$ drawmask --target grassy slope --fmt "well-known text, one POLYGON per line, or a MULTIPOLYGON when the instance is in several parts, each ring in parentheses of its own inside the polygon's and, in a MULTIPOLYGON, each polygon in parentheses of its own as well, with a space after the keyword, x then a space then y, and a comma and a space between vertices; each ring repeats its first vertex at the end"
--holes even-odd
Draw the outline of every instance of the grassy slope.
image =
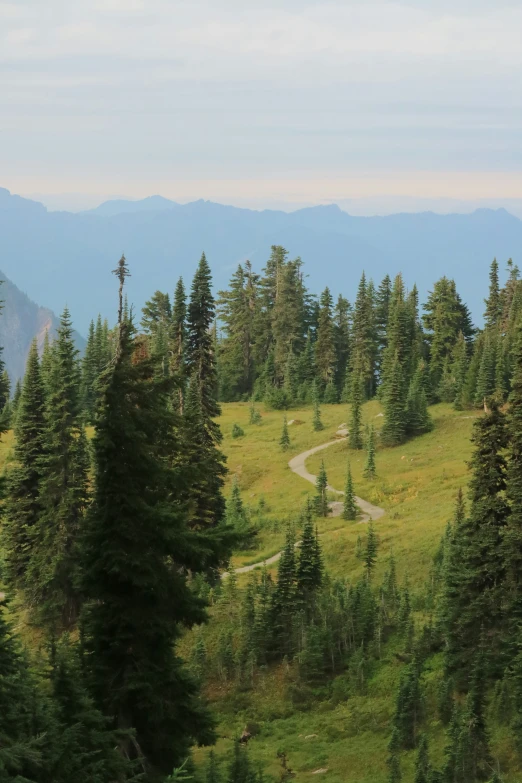
MULTIPOLYGON (((402 665, 395 658, 392 643, 385 648, 381 661, 375 663, 366 696, 343 696, 344 678, 338 678, 332 688, 321 691, 305 709, 293 706, 287 694, 295 675, 291 667, 260 675, 253 691, 238 693, 219 685, 208 692, 220 719, 220 733, 225 737, 237 737, 248 720, 258 721, 262 731, 250 745, 251 753, 273 777, 278 777, 277 750, 285 750, 297 781, 308 779, 315 769, 328 768, 327 780, 333 783, 385 783, 387 776, 385 759, 395 692, 402 665)), ((324 458, 330 485, 343 489, 347 459, 350 459, 357 494, 385 508, 387 514, 376 523, 380 544, 380 561, 375 579, 380 580, 389 553, 393 547, 401 582, 406 573, 414 589, 425 584, 433 556, 448 521, 452 516, 457 488, 466 486, 468 480, 467 463, 471 453, 470 437, 475 412, 455 412, 449 404, 431 407, 435 430, 396 449, 377 449, 377 479, 371 483, 363 479, 365 452, 352 452, 344 441, 308 459, 307 468, 314 474, 324 458)), ((283 454, 278 445, 282 422, 282 412, 264 412, 261 426, 248 426, 248 404, 225 404, 220 422, 224 436, 223 448, 227 456, 230 473, 238 476, 245 503, 253 508, 263 495, 272 519, 292 518, 315 488, 288 470, 288 460, 300 452, 334 438, 339 424, 349 421, 349 406, 322 406, 324 430, 316 434, 311 427, 311 409, 293 410, 287 416, 303 423, 290 426, 291 449, 283 454), (234 421, 243 426, 245 437, 235 440, 230 437, 234 421)), ((331 573, 354 580, 361 574, 361 562, 354 557, 357 537, 365 533, 364 525, 337 520, 319 520, 326 566, 331 573)), ((260 534, 257 551, 235 556, 235 565, 258 560, 280 549, 284 531, 273 531, 269 523, 260 534)), ((434 719, 429 726, 432 753, 439 764, 442 759, 444 736, 442 726, 434 719)), ((509 744, 501 733, 494 735, 494 749, 504 771, 512 763, 509 744)), ((379 403, 373 401, 364 406, 364 421, 372 421, 378 430, 382 422, 379 403)), ((436 659, 425 674, 427 699, 432 700, 439 671, 436 659)), ((414 752, 402 755, 403 780, 413 780, 414 752)), ((230 748, 230 739, 219 740, 218 755, 230 748)), ((206 751, 197 751, 196 758, 202 758, 206 751)), ((506 783, 518 778, 505 776, 506 783)))

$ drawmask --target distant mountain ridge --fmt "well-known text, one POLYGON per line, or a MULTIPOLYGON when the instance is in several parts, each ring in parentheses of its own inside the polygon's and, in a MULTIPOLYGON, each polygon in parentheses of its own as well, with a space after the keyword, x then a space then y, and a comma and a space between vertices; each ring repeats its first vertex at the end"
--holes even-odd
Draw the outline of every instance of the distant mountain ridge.
MULTIPOLYGON (((13 386, 17 379, 23 377, 27 357, 32 340, 36 337, 40 353, 42 349, 46 332, 49 332, 51 339, 55 334, 60 320, 51 310, 37 305, 0 272, 0 278, 3 282, 0 288, 0 299, 2 303, 2 310, 0 314, 0 344, 3 348, 3 359, 13 386)), ((85 345, 85 340, 75 331, 75 339, 77 347, 82 351, 85 345)))
POLYGON ((254 211, 201 200, 183 205, 155 195, 141 201, 111 200, 90 211, 81 213, 49 212, 41 204, 0 191, 0 264, 7 276, 26 291, 30 297, 60 312, 67 301, 76 328, 85 333, 89 322, 99 312, 113 323, 116 309, 116 287, 111 271, 124 251, 132 274, 128 284, 128 297, 138 311, 156 289, 172 292, 178 277, 182 275, 188 288, 201 252, 205 251, 212 269, 216 291, 225 286, 237 264, 249 258, 259 271, 266 261, 272 244, 285 245, 291 257, 302 256, 309 289, 318 294, 327 284, 334 295, 341 292, 353 301, 362 270, 378 284, 386 273, 394 275, 402 271, 407 286, 418 285, 422 302, 436 279, 445 274, 454 278, 476 321, 481 318, 490 262, 495 255, 503 268, 509 256, 522 267, 522 221, 503 210, 480 209, 470 214, 405 213, 383 217, 353 217, 334 205, 305 208, 291 213, 274 210, 254 211))

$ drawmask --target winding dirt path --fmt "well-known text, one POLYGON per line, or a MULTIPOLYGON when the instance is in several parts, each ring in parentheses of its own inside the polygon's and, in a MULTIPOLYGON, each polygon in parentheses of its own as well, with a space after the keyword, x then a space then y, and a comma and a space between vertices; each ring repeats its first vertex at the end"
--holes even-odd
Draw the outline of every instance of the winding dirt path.
MULTIPOLYGON (((292 458, 288 464, 291 470, 304 479, 315 485, 317 477, 309 472, 306 468, 306 460, 312 455, 337 443, 342 442, 346 438, 338 438, 308 450, 292 458)), ((360 523, 377 520, 385 514, 385 510, 357 496, 355 498, 357 504, 363 513, 358 521, 360 523)), ((241 567, 235 570, 236 574, 246 573, 264 565, 270 565, 276 562, 280 559, 282 552, 279 552, 271 557, 253 564, 241 567)), ((341 515, 343 507, 343 501, 333 501, 328 504, 333 516, 336 517, 341 515)), ((335 493, 342 496, 345 493, 328 485, 328 491, 335 493)), ((227 576, 228 572, 222 573, 222 578, 227 576)), ((296 542, 296 547, 299 546, 300 542, 296 542)))

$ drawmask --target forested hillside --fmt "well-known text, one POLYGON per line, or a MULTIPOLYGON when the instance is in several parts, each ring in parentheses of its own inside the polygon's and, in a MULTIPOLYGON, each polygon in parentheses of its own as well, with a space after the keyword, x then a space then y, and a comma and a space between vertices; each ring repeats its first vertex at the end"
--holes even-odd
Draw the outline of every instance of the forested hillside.
POLYGON ((173 280, 169 290, 152 291, 138 318, 125 293, 131 270, 123 256, 114 270, 114 317, 110 323, 93 313, 85 354, 78 355, 69 309, 63 311, 55 339, 31 347, 22 384, 9 399, 5 370, 0 400, 4 467, 1 532, 3 606, 0 615, 0 780, 48 783, 194 780, 209 783, 256 783, 322 776, 334 783, 469 783, 519 780, 522 709, 521 601, 522 522, 522 281, 516 265, 491 263, 482 330, 474 325, 462 291, 449 276, 435 279, 425 300, 398 275, 374 281, 363 273, 353 303, 340 291, 310 291, 303 262, 277 245, 259 272, 248 262, 237 267, 227 288, 213 296, 211 268, 203 254, 191 283, 173 280))

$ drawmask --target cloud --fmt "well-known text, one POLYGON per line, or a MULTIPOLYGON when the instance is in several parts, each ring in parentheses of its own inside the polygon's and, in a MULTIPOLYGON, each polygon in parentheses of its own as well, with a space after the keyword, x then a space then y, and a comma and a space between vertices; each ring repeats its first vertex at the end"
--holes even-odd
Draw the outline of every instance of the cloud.
MULTIPOLYGON (((76 177, 78 182, 104 177, 112 192, 119 191, 118 176, 127 183, 218 180, 259 182, 292 183, 297 173, 324 194, 319 184, 341 174, 344 184, 367 173, 402 172, 409 188, 419 187, 411 172, 519 172, 522 168, 522 108, 518 98, 522 84, 522 50, 519 44, 522 10, 519 2, 476 0, 428 0, 321 2, 312 0, 120 0, 19 0, 18 4, 0 3, 0 83, 3 99, 0 168, 11 176, 76 177)), ((73 181, 66 188, 77 191, 73 181)), ((448 189, 455 183, 446 177, 448 189)))

